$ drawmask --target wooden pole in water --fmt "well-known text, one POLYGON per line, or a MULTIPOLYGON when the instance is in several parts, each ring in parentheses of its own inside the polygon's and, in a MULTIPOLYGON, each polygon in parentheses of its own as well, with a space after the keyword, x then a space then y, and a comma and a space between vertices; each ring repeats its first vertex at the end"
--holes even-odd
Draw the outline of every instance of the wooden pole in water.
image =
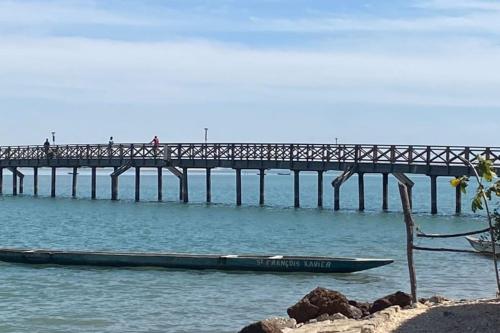
POLYGON ((382 207, 383 210, 386 211, 388 210, 388 173, 383 173, 382 176, 382 183, 383 187, 382 192, 383 192, 382 207))
POLYGON ((413 219, 411 213, 411 208, 409 199, 409 195, 407 190, 407 186, 399 183, 399 188, 400 194, 404 215, 404 219, 406 227, 407 239, 407 260, 409 272, 411 291, 413 304, 417 302, 417 288, 416 275, 413 257, 413 236, 414 224, 413 219))
POLYGON ((92 167, 91 170, 91 199, 96 199, 96 167, 92 167))
POLYGON ((206 201, 207 203, 211 203, 211 168, 206 168, 206 201))
POLYGON ((437 176, 433 175, 430 176, 431 184, 431 214, 437 214, 437 176))
POLYGON ((162 167, 158 167, 157 170, 157 183, 158 181, 157 188, 158 192, 157 194, 157 198, 160 203, 162 200, 162 195, 163 179, 163 175, 162 173, 163 169, 162 167))
POLYGON ((34 167, 33 170, 33 192, 34 196, 37 196, 38 194, 38 167, 34 167))
POLYGON ((457 215, 461 214, 462 203, 461 196, 462 198, 461 186, 456 186, 456 203, 455 212, 457 215))
POLYGON ((51 170, 51 197, 55 197, 56 195, 56 167, 52 167, 51 170))
POLYGON ((140 167, 135 167, 135 201, 138 202, 140 201, 140 167))
POLYGON ((12 180, 13 192, 12 190, 13 196, 17 196, 17 167, 13 167, 12 170, 12 180))
POLYGON ((189 202, 188 183, 188 168, 183 168, 182 183, 182 191, 183 201, 184 203, 188 203, 189 202))
POLYGON ((242 204, 242 193, 241 195, 242 190, 241 177, 241 169, 237 168, 239 169, 236 169, 236 205, 239 206, 242 204))
POLYGON ((3 168, 0 167, 0 195, 4 194, 3 193, 3 168))
POLYGON ((77 182, 78 169, 77 167, 73 167, 72 180, 72 197, 75 198, 76 198, 77 182))
POLYGON ((265 201, 265 169, 259 169, 259 205, 264 205, 265 201))
POLYGON ((365 207, 364 196, 364 174, 363 172, 359 172, 358 175, 358 183, 359 207, 359 211, 364 211, 365 207))
POLYGON ((318 171, 317 187, 318 193, 318 207, 323 207, 323 171, 318 171))
POLYGON ((300 171, 298 170, 294 170, 294 207, 296 208, 300 207, 300 171))

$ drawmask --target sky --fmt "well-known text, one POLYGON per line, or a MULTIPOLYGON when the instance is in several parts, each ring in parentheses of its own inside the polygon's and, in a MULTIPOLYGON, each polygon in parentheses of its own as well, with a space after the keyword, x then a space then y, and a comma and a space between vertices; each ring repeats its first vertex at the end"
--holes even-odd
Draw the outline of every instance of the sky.
POLYGON ((280 142, 313 143, 348 143, 500 146, 500 5, 499 1, 447 0, 384 1, 324 0, 212 0, 138 1, 117 0, 99 1, 0 1, 0 145, 40 144, 55 130, 57 144, 107 142, 112 135, 115 142, 146 142, 157 134, 162 142, 202 142, 207 127, 209 142, 280 142))

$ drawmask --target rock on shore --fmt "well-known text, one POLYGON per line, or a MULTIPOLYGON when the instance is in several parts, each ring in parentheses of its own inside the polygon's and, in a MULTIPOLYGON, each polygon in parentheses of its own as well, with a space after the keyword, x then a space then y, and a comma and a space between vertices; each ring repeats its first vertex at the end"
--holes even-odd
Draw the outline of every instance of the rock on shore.
POLYGON ((500 322, 500 300, 477 300, 451 301, 441 296, 434 296, 428 299, 420 299, 418 303, 411 305, 411 298, 407 293, 398 292, 381 298, 372 303, 364 303, 348 299, 339 292, 317 287, 287 311, 292 318, 276 318, 256 323, 246 327, 240 333, 386 333, 390 332, 397 333, 479 332, 484 333, 494 333, 499 332, 500 322))

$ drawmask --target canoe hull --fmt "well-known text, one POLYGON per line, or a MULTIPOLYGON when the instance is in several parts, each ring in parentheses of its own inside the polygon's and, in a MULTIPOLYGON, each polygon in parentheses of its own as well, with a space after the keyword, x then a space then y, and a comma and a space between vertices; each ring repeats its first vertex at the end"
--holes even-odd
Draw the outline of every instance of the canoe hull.
POLYGON ((0 261, 31 264, 81 265, 94 266, 127 267, 155 267, 185 269, 205 269, 247 271, 288 272, 340 273, 349 273, 373 268, 393 263, 392 259, 373 259, 314 257, 258 256, 235 256, 178 254, 148 253, 130 253, 96 252, 36 250, 0 249, 0 261))
MULTIPOLYGON (((470 244, 474 249, 475 250, 482 253, 492 253, 492 247, 491 242, 479 239, 474 237, 467 236, 465 237, 470 244)), ((499 256, 500 254, 500 244, 495 244, 495 251, 499 256)))

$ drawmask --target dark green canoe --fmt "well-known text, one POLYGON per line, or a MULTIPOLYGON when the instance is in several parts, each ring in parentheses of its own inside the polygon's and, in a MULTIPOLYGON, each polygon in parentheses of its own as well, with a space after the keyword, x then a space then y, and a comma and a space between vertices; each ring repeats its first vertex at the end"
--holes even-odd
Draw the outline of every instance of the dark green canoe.
POLYGON ((0 261, 31 264, 83 265, 96 266, 131 267, 156 267, 186 269, 208 269, 246 271, 291 272, 338 273, 347 273, 365 270, 389 264, 394 261, 390 259, 340 258, 330 257, 284 256, 246 255, 215 255, 168 253, 148 253, 100 252, 46 250, 40 249, 35 250, 19 249, 0 249, 0 261))

